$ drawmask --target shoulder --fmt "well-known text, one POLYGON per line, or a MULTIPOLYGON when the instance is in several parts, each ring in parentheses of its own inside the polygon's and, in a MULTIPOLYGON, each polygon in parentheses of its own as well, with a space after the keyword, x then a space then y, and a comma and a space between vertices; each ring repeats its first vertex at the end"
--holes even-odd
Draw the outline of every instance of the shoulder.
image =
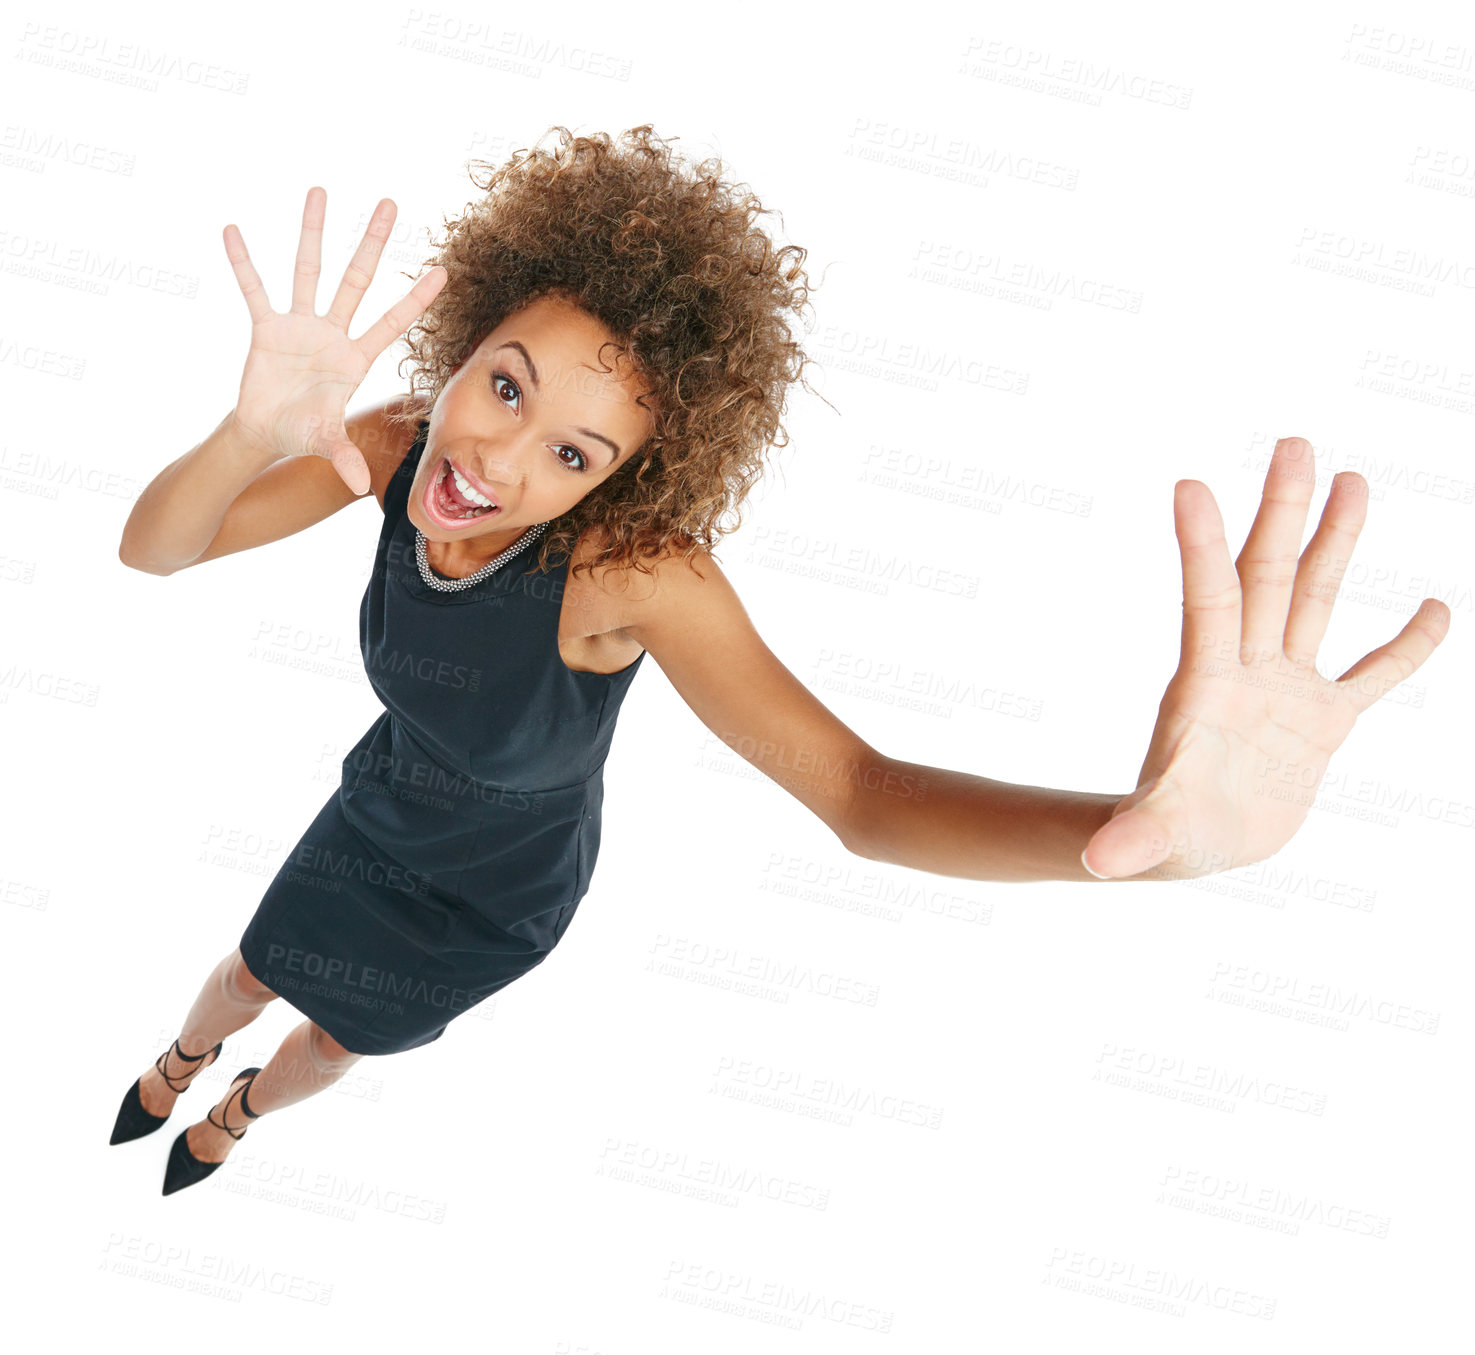
POLYGON ((674 645, 723 643, 742 634, 752 635, 752 623, 731 581, 711 552, 699 544, 690 542, 668 545, 655 559, 645 561, 645 571, 631 567, 617 571, 617 578, 604 589, 615 596, 624 634, 645 648, 660 653, 674 645))
MULTIPOLYGON (((686 597, 691 589, 721 576, 716 560, 704 547, 687 542, 668 543, 655 558, 641 560, 640 564, 593 564, 593 569, 581 571, 579 577, 592 580, 601 594, 646 609, 670 607, 676 599, 686 597)), ((574 566, 584 562, 594 563, 608 546, 609 532, 601 524, 592 524, 584 529, 576 542, 570 561, 570 579, 574 566)))
POLYGON ((569 563, 567 590, 573 595, 566 609, 585 614, 577 629, 586 634, 613 634, 647 648, 641 636, 691 618, 698 607, 730 611, 737 598, 711 554, 700 546, 691 551, 690 543, 669 545, 655 558, 622 565, 594 563, 607 547, 608 531, 598 524, 585 527, 574 547, 569 563), (593 568, 575 572, 576 566, 587 561, 593 568))

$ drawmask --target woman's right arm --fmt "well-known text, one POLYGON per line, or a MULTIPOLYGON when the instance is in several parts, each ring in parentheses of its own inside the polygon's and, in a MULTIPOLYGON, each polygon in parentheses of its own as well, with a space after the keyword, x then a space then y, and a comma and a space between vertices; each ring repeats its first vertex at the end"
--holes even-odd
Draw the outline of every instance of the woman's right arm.
MULTIPOLYGON (((244 490, 280 458, 248 442, 235 425, 233 409, 204 441, 163 469, 142 492, 126 521, 118 556, 127 567, 166 576, 197 562, 215 538, 227 513, 244 490)), ((318 459, 292 458, 289 465, 305 471, 314 463, 326 466, 341 493, 339 507, 353 496, 331 465, 318 459)))
POLYGON ((402 430, 386 432, 381 417, 389 401, 349 420, 345 405, 376 359, 432 301, 447 281, 446 269, 436 266, 361 336, 351 340, 347 329, 372 278, 397 212, 392 200, 381 199, 325 316, 314 312, 327 193, 315 186, 306 197, 289 311, 274 312, 236 225, 226 226, 222 239, 252 319, 251 340, 236 406, 202 443, 160 471, 136 502, 125 525, 118 555, 125 566, 164 576, 203 561, 282 538, 320 521, 372 489, 383 503, 383 488, 410 445, 402 430))
MULTIPOLYGON (((163 576, 223 556, 279 540, 316 524, 361 497, 352 493, 330 461, 314 456, 279 457, 250 443, 233 423, 233 410, 202 443, 163 469, 140 495, 125 525, 118 558, 128 567, 163 576)), ((347 418, 345 431, 362 453, 370 471, 371 490, 382 505, 385 488, 414 436, 399 425, 385 429, 383 414, 401 403, 398 397, 347 418)))

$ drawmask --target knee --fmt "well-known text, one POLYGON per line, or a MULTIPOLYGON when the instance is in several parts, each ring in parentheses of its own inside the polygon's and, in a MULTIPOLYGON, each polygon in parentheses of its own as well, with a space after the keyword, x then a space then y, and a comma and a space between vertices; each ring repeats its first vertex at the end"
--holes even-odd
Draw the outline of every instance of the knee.
POLYGON ((246 965, 239 948, 227 959, 224 980, 226 988, 231 997, 241 1002, 268 1002, 277 996, 272 990, 255 978, 246 965))
POLYGON ((345 1048, 316 1023, 308 1022, 307 1051, 313 1062, 320 1067, 342 1069, 356 1062, 362 1056, 345 1048))

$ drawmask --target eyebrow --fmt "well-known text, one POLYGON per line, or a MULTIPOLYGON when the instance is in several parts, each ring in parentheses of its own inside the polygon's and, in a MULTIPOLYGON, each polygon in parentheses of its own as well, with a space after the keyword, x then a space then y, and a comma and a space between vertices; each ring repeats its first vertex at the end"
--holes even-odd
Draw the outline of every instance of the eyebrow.
MULTIPOLYGON (((536 367, 529 353, 522 343, 514 339, 499 345, 495 352, 507 348, 515 349, 522 357, 528 369, 535 391, 540 391, 540 381, 536 367)), ((623 455, 621 448, 613 441, 601 433, 586 427, 576 427, 574 431, 603 443, 613 452, 615 462, 623 455)))

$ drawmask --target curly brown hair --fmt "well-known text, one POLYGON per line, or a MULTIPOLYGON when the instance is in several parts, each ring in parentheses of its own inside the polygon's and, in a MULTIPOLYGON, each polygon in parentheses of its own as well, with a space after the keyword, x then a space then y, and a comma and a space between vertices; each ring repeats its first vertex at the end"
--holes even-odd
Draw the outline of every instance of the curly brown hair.
POLYGON ((593 525, 598 548, 586 566, 643 566, 673 546, 690 555, 741 525, 740 506, 763 472, 765 452, 789 442, 782 421, 788 388, 808 362, 786 318, 803 313, 810 290, 801 246, 776 247, 754 220, 768 213, 746 184, 729 184, 717 156, 689 168, 673 156, 671 145, 643 123, 612 140, 605 132, 577 137, 560 124, 554 149, 519 148, 504 165, 470 161, 471 178, 487 194, 448 227, 425 266, 442 265, 449 280, 405 335, 414 370, 409 398, 388 420, 416 424, 450 378, 492 329, 525 305, 549 293, 568 299, 609 328, 649 389, 639 402, 651 409, 655 430, 617 472, 547 526, 535 566, 544 569, 554 554, 571 555, 581 532, 593 525))

